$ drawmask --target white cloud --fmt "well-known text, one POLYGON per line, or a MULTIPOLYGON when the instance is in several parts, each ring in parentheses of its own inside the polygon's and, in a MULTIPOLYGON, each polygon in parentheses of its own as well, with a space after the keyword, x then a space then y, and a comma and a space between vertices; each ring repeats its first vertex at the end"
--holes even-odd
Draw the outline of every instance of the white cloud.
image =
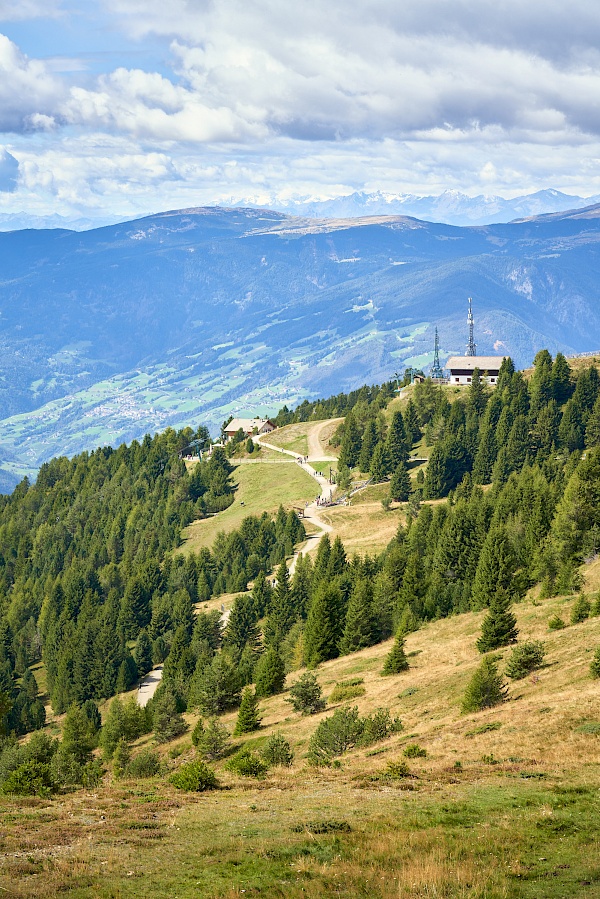
POLYGON ((19 162, 4 148, 0 147, 0 191, 8 193, 15 191, 17 186, 17 181, 19 170, 19 162))
POLYGON ((17 46, 4 35, 0 34, 0 131, 19 131, 34 127, 35 115, 51 116, 56 109, 63 91, 62 83, 50 73, 42 61, 29 59, 21 53, 17 46))

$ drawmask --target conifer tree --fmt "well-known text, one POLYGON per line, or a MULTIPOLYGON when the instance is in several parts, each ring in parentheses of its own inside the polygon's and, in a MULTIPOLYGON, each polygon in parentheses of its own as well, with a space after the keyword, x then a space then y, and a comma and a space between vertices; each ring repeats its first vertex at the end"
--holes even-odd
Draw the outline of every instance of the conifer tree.
POLYGON ((408 455, 408 439, 404 420, 401 411, 396 411, 393 413, 386 443, 387 454, 389 461, 390 469, 395 470, 402 463, 406 462, 408 455))
POLYGON ((405 638, 403 630, 399 629, 393 645, 385 660, 381 675, 392 675, 400 673, 408 669, 409 666, 404 647, 405 638))
POLYGON ((411 445, 421 439, 421 432, 418 415, 412 399, 410 398, 404 411, 404 422, 407 435, 407 438, 411 445))
POLYGON ((381 440, 375 447, 372 457, 369 472, 372 479, 376 484, 384 480, 388 474, 390 469, 390 463, 386 447, 381 440))
POLYGON ((289 573, 285 560, 277 569, 276 584, 272 595, 270 607, 264 629, 264 637, 266 645, 278 647, 283 639, 289 631, 295 620, 296 616, 293 605, 289 573))
POLYGON ((254 648, 260 643, 260 630, 257 624, 256 610, 253 597, 247 594, 243 594, 235 598, 227 623, 224 636, 224 646, 231 648, 233 656, 237 660, 241 655, 245 646, 249 645, 254 648))
POLYGON ((319 542, 315 559, 313 571, 313 587, 328 575, 328 571, 329 561, 331 553, 331 542, 328 534, 324 534, 321 538, 319 542))
POLYGON ((346 572, 347 559, 344 546, 339 536, 336 536, 329 555, 327 567, 327 578, 331 580, 341 576, 346 572))
POLYGON ((339 461, 343 464, 351 468, 357 464, 361 448, 361 433, 352 411, 346 417, 344 423, 344 432, 342 440, 339 461))
POLYGON ((411 489, 411 480, 405 463, 400 463, 396 468, 392 476, 390 483, 390 498, 395 501, 400 502, 406 502, 409 497, 411 489))
POLYGON ((585 434, 585 445, 588 447, 592 447, 600 445, 600 395, 595 404, 587 422, 585 434))
POLYGON ((358 466, 362 472, 367 472, 370 470, 373 453, 378 441, 378 437, 376 424, 374 420, 370 419, 367 423, 364 430, 361 443, 361 448, 358 460, 358 466))
POLYGON ((312 590, 312 563, 309 554, 300 553, 297 560, 292 585, 292 604, 296 614, 302 619, 306 619, 312 590))
POLYGON ((339 656, 338 644, 340 636, 340 610, 342 603, 342 597, 339 588, 334 584, 323 584, 316 591, 311 602, 306 626, 304 644, 305 662, 308 667, 315 667, 322 662, 339 656))
POLYGON ((373 596, 371 583, 365 579, 360 579, 355 584, 347 608, 344 632, 340 644, 340 654, 345 655, 372 645, 375 641, 375 624, 373 616, 373 596))
POLYGON ((255 680, 256 694, 263 697, 270 696, 282 692, 285 681, 285 668, 283 660, 275 648, 271 647, 267 651, 258 661, 255 671, 255 680))
POLYGON ((518 633, 515 617, 511 610, 511 597, 506 589, 499 588, 490 602, 489 611, 482 623, 481 633, 476 643, 477 648, 482 654, 516 642, 518 633))
POLYGON ((176 738, 187 730, 187 725, 177 708, 177 703, 174 694, 169 690, 165 689, 154 697, 152 706, 153 726, 156 741, 159 743, 166 743, 176 738))
POLYGON ((300 712, 304 715, 315 714, 323 710, 326 706, 326 702, 322 697, 322 691, 315 675, 310 672, 305 672, 291 687, 289 691, 290 696, 286 701, 290 703, 296 712, 300 712))
POLYGON ((474 673, 467 687, 462 703, 462 713, 475 712, 498 705, 505 701, 507 694, 507 688, 498 670, 493 656, 486 656, 474 673))
POLYGON ((142 629, 139 634, 137 640, 134 654, 134 658, 139 675, 143 676, 152 669, 152 643, 146 630, 142 629))
POLYGON ((258 699, 256 693, 250 687, 246 687, 243 692, 237 720, 235 728, 233 732, 235 736, 255 731, 260 727, 261 718, 258 709, 258 699))
POLYGON ((564 404, 570 397, 573 391, 573 386, 570 368, 564 355, 560 351, 556 355, 551 372, 551 385, 552 395, 556 403, 560 406, 564 404))
POLYGON ((490 528, 483 545, 473 584, 471 601, 473 609, 481 609, 490 605, 498 590, 509 588, 516 568, 516 558, 505 528, 499 525, 490 528))

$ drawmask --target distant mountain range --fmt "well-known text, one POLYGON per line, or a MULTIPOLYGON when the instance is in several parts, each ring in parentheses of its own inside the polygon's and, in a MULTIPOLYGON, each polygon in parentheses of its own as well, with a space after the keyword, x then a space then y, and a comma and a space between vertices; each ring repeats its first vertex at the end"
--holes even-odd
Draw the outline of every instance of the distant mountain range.
MULTIPOLYGON (((502 223, 542 214, 578 209, 600 202, 600 195, 584 198, 548 189, 510 199, 497 196, 480 195, 472 197, 454 190, 448 190, 437 196, 423 196, 376 191, 372 193, 361 191, 333 199, 319 200, 309 198, 303 199, 283 200, 273 197, 267 202, 259 202, 254 198, 248 198, 241 202, 237 200, 220 200, 223 208, 251 208, 275 210, 286 214, 317 218, 351 218, 375 215, 401 215, 414 217, 427 221, 463 226, 502 223)), ((128 216, 85 217, 53 215, 47 216, 22 213, 0 214, 0 231, 60 228, 82 231, 123 222, 128 216)))
POLYGON ((473 296, 479 352, 509 352, 519 365, 528 365, 540 347, 572 353, 600 349, 600 205, 576 211, 538 216, 520 222, 464 228, 398 216, 320 220, 255 209, 202 208, 174 211, 87 231, 35 230, 0 233, 0 487, 7 489, 26 473, 32 474, 48 458, 138 437, 165 427, 208 423, 214 434, 228 414, 270 414, 282 405, 390 378, 409 364, 425 368, 432 360, 434 326, 438 326, 443 356, 465 352, 467 297, 473 296))
POLYGON ((463 226, 502 223, 543 214, 577 209, 600 202, 600 197, 583 198, 548 189, 510 199, 494 196, 479 195, 472 197, 454 190, 448 190, 437 196, 419 196, 408 194, 395 194, 378 191, 373 193, 359 192, 328 200, 295 200, 285 201, 275 200, 269 203, 270 208, 290 214, 320 218, 342 218, 375 215, 401 215, 415 217, 422 220, 463 226))

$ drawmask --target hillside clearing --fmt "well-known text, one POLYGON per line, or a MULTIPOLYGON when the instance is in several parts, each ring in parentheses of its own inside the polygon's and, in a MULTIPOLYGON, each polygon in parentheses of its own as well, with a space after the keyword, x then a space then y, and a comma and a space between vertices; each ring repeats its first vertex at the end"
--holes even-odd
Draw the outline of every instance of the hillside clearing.
POLYGON ((210 547, 219 531, 229 532, 239 527, 243 519, 250 515, 260 516, 264 512, 274 515, 281 504, 285 509, 296 508, 303 508, 306 502, 313 499, 318 488, 313 479, 294 461, 275 464, 243 464, 236 467, 233 474, 233 479, 237 487, 233 504, 228 508, 214 516, 194 522, 183 531, 184 542, 179 551, 188 552, 196 552, 204 546, 210 547))

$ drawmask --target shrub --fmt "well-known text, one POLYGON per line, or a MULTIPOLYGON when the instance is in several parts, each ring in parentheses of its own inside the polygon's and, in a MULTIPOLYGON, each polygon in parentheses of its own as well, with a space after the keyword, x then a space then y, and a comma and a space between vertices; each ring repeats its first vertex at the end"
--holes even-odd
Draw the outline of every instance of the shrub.
POLYGON ((406 762, 390 761, 380 775, 380 779, 391 780, 399 780, 410 776, 410 770, 406 762))
POLYGON ((177 709, 176 698, 170 691, 165 690, 158 698, 153 706, 153 719, 155 738, 157 743, 166 743, 176 738, 187 730, 187 725, 177 709))
POLYGON ((574 624, 580 623, 586 620, 590 617, 591 609, 591 604, 585 595, 581 594, 576 601, 573 606, 570 619, 571 623, 574 624))
POLYGON ((131 754, 129 745, 125 739, 121 738, 118 742, 113 754, 112 760, 113 766, 113 773, 116 778, 122 777, 130 760, 131 754))
POLYGON ((101 783, 105 770, 98 759, 92 759, 85 764, 82 770, 81 781, 84 788, 95 788, 101 783))
POLYGON ((214 761, 226 755, 230 747, 229 736, 229 731, 222 725, 221 725, 216 717, 211 717, 205 728, 200 718, 192 734, 192 741, 200 757, 207 761, 214 761))
POLYGON ((600 646, 595 651, 593 659, 590 665, 590 674, 592 678, 600 678, 600 646))
POLYGON ((479 667, 474 673, 465 693, 462 704, 462 713, 474 712, 495 706, 505 701, 507 692, 506 686, 498 672, 494 657, 485 657, 479 667))
POLYGON ((567 626, 564 621, 560 616, 555 615, 548 621, 548 626, 549 630, 558 630, 563 629, 567 626))
POLYGON ((3 783, 0 792, 4 794, 29 795, 47 796, 53 791, 54 785, 50 765, 30 760, 11 771, 3 783))
POLYGON ((310 715, 315 714, 321 711, 326 707, 326 703, 322 696, 322 692, 315 675, 307 671, 294 683, 290 689, 290 698, 285 700, 290 703, 295 711, 299 712, 304 715, 310 715))
POLYGON ((216 789, 219 785, 214 771, 206 765, 203 761, 197 760, 183 765, 171 775, 170 782, 178 789, 193 792, 202 792, 216 789))
POLYGON ((415 743, 407 745, 403 752, 403 755, 408 758, 423 758, 427 756, 427 751, 415 743))
POLYGON ((321 721, 310 741, 309 746, 308 758, 312 765, 329 764, 333 758, 342 754, 357 744, 364 733, 364 721, 359 717, 357 706, 350 708, 341 708, 335 711, 333 715, 321 721))
POLYGON ((532 671, 541 667, 543 663, 545 654, 544 646, 541 641, 524 641, 513 648, 507 662, 505 671, 508 676, 513 679, 520 679, 524 677, 532 671))
POLYGON ((226 768, 236 774, 246 777, 253 777, 261 780, 266 775, 269 766, 267 762, 259 757, 257 753, 253 752, 249 747, 242 747, 238 752, 233 755, 225 765, 226 768))
POLYGON ((289 743, 280 732, 271 735, 266 745, 262 751, 262 755, 264 759, 269 765, 276 766, 284 766, 289 767, 292 763, 294 756, 289 743))
POLYGON ((156 751, 146 748, 130 759, 126 768, 126 776, 132 778, 148 778, 157 775, 160 771, 161 766, 160 757, 156 751))
POLYGON ((329 702, 332 703, 346 701, 364 695, 366 691, 362 679, 353 679, 353 681, 345 681, 337 683, 329 697, 329 702))
POLYGON ((384 708, 380 708, 375 710, 372 714, 363 718, 363 733, 360 740, 360 745, 367 746, 385 739, 391 734, 402 730, 402 724, 399 718, 393 719, 390 714, 389 710, 384 708))

